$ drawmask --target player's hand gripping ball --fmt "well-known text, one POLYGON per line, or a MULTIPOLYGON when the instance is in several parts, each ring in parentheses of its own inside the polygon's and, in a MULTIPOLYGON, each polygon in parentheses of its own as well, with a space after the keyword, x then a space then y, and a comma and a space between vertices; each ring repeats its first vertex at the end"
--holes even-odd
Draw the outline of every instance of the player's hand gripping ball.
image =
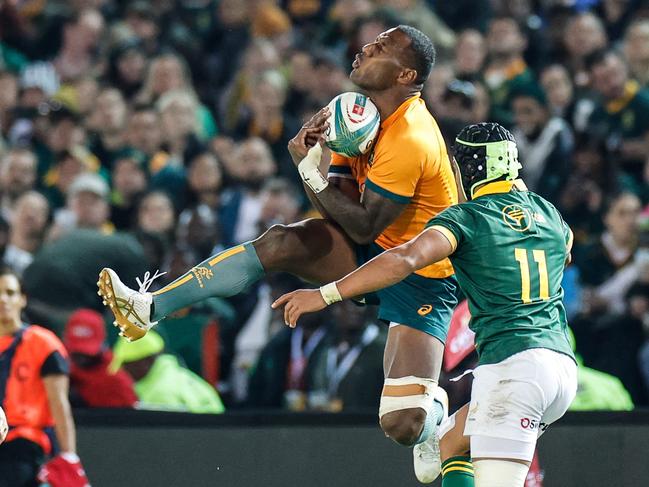
POLYGON ((328 121, 329 127, 325 135, 325 143, 332 151, 347 157, 355 157, 366 153, 371 149, 380 127, 380 115, 378 109, 368 97, 360 93, 352 92, 346 92, 335 97, 328 105, 330 115, 328 121))
POLYGON ((4 411, 0 406, 0 444, 4 441, 7 435, 8 431, 8 424, 6 416, 4 411))

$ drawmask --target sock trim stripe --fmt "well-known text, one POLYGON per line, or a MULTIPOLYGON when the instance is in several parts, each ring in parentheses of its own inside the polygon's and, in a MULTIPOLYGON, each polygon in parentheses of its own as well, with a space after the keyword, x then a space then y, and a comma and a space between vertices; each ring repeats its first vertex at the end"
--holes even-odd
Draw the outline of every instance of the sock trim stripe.
POLYGON ((218 255, 208 262, 210 266, 213 266, 225 259, 231 256, 245 251, 244 245, 240 245, 229 250, 225 251, 218 255))
POLYGON ((458 471, 470 474, 472 477, 474 474, 474 470, 472 469, 467 468, 463 467, 456 466, 445 469, 442 470, 442 476, 444 476, 451 472, 456 471, 458 471))
POLYGON ((461 466, 465 466, 473 469, 473 465, 470 461, 453 460, 443 466, 443 468, 455 465, 461 466))
POLYGON ((159 295, 171 290, 184 284, 190 280, 194 278, 192 274, 190 274, 181 279, 178 280, 159 290, 152 293, 154 295, 159 295))

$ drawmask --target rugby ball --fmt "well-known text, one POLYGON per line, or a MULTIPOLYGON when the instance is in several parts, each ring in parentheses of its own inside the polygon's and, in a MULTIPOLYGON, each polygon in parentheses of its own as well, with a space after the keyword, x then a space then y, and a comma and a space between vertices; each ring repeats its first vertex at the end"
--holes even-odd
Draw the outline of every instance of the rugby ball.
POLYGON ((347 157, 356 157, 368 152, 372 146, 380 128, 380 115, 378 109, 368 97, 360 93, 352 92, 346 92, 335 97, 328 105, 330 115, 328 119, 329 127, 325 133, 325 143, 332 151, 347 157))

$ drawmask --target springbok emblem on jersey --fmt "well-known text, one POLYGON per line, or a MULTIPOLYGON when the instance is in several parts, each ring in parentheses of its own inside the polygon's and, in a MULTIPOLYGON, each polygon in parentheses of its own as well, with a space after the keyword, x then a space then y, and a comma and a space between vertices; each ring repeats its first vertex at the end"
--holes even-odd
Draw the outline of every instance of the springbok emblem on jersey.
POLYGON ((521 232, 528 230, 531 224, 531 218, 528 210, 519 205, 508 205, 502 209, 503 221, 512 229, 516 231, 521 232))

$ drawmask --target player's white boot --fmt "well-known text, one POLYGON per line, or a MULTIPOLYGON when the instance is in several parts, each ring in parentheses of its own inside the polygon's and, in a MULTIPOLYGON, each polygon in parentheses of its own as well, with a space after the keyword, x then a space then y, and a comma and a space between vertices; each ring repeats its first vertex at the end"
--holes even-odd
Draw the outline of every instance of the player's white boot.
MULTIPOLYGON (((441 474, 441 456, 439 444, 439 425, 434 433, 425 441, 414 446, 413 451, 414 470, 417 479, 422 483, 431 483, 441 474)), ((443 411, 443 416, 439 424, 441 424, 448 416, 448 396, 444 389, 438 386, 434 395, 434 400, 442 405, 443 411)))
POLYGON ((149 271, 145 274, 143 282, 138 277, 137 281, 140 286, 139 292, 129 288, 123 284, 115 272, 109 268, 105 268, 100 272, 97 284, 99 288, 98 294, 102 297, 104 305, 108 305, 115 317, 114 325, 120 329, 120 334, 130 341, 134 341, 144 336, 148 330, 158 323, 152 322, 150 314, 153 297, 151 293, 146 292, 153 280, 161 276, 157 271, 153 277, 149 277, 149 271))

